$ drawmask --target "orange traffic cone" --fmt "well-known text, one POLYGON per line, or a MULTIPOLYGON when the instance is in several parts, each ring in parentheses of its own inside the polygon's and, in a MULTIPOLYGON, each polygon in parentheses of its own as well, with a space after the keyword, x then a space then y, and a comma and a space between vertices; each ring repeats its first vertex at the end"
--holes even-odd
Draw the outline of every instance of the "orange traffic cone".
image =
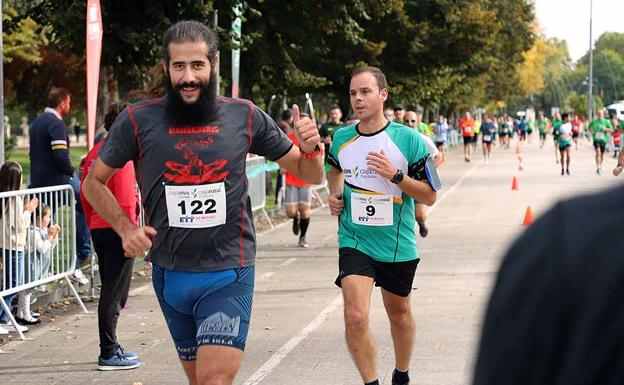
POLYGON ((532 211, 531 206, 528 206, 526 210, 525 217, 524 215, 523 225, 529 225, 533 224, 535 220, 532 211))
POLYGON ((518 181, 518 180, 516 176, 514 176, 512 182, 512 186, 511 188, 514 192, 515 191, 519 190, 518 181))

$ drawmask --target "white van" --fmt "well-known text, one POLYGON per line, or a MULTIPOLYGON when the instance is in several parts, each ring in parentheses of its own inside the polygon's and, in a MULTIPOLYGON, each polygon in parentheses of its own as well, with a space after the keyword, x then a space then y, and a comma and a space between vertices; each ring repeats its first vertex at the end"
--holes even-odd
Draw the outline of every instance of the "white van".
POLYGON ((617 118, 618 120, 623 121, 624 119, 624 101, 622 102, 615 103, 606 107, 608 116, 617 118))

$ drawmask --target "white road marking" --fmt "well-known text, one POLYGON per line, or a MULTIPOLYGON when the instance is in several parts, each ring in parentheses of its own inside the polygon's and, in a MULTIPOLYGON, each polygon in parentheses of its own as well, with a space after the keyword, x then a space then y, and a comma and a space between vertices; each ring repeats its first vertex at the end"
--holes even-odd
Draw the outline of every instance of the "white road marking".
POLYGON ((267 279, 273 276, 275 273, 276 272, 273 271, 265 273, 256 280, 256 282, 259 282, 267 279))
POLYGON ((431 207, 429 207, 428 213, 429 215, 452 193, 459 187, 464 180, 472 174, 477 167, 483 163, 482 161, 477 163, 472 167, 443 195, 438 199, 436 201, 431 207))
MULTIPOLYGON (((260 282, 272 277, 276 273, 275 271, 271 271, 263 274, 256 280, 256 282, 260 282)), ((277 269, 290 265, 298 259, 293 257, 288 259, 277 266, 277 269)))
POLYGON ((290 258, 279 265, 280 268, 283 267, 287 266, 291 264, 297 260, 297 258, 293 258, 295 257, 291 258, 290 258))
POLYGON ((261 383, 281 362, 288 354, 310 335, 334 312, 336 308, 342 304, 342 293, 333 299, 317 316, 317 317, 287 342, 277 351, 253 374, 242 385, 255 385, 261 383))
POLYGON ((152 287, 152 283, 148 283, 133 289, 131 290, 130 290, 128 295, 129 297, 133 297, 147 290, 152 287))
POLYGON ((322 239, 322 242, 325 242, 329 240, 333 239, 337 237, 337 234, 336 233, 332 233, 328 235, 322 239))

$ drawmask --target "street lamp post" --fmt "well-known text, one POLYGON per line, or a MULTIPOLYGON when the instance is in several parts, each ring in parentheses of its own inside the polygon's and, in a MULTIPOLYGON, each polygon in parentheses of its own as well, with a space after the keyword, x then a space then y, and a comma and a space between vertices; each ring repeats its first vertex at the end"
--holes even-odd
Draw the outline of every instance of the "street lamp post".
POLYGON ((590 35, 589 58, 589 73, 588 96, 588 104, 589 102, 588 111, 588 117, 591 121, 593 118, 594 106, 593 89, 592 91, 593 81, 593 47, 592 24, 593 0, 590 0, 590 35))

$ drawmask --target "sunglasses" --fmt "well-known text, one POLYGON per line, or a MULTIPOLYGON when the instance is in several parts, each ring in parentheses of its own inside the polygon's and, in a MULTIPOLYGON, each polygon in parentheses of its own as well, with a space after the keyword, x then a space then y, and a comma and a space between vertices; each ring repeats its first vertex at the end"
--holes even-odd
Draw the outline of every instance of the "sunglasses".
POLYGON ((405 122, 408 123, 416 123, 417 121, 416 119, 410 120, 411 119, 406 119, 405 122))

